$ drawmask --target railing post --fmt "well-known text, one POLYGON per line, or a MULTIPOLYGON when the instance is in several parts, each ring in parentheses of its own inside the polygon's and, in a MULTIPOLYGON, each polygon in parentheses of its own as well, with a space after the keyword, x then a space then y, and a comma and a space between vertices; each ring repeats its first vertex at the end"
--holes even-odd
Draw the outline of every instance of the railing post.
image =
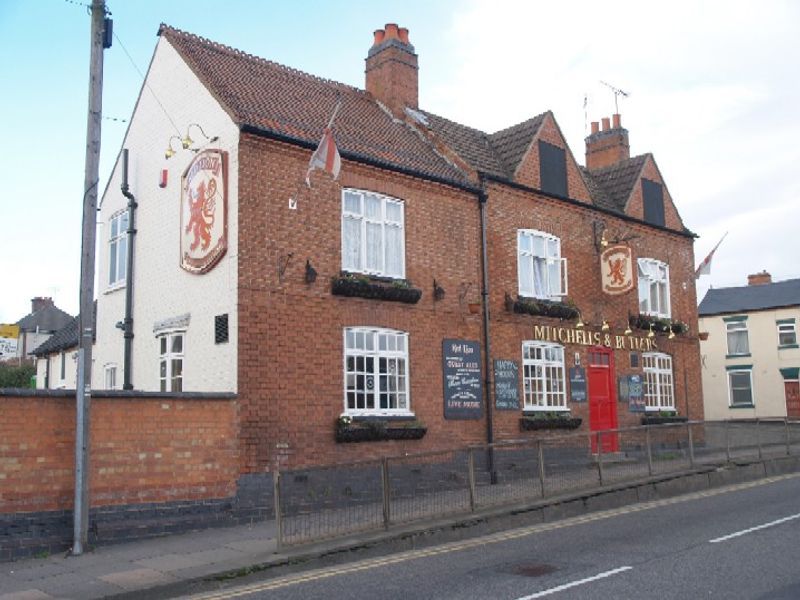
POLYGON ((687 422, 688 441, 689 449, 689 454, 690 468, 694 468, 695 464, 694 448, 693 441, 693 436, 691 424, 690 422, 687 422))
POLYGON ((541 439, 537 441, 538 465, 539 478, 540 480, 541 494, 544 499, 545 496, 545 476, 546 478, 544 461, 543 444, 541 439))
POLYGON ((469 496, 470 511, 475 513, 475 499, 476 493, 475 482, 474 457, 473 448, 468 448, 468 474, 469 496))
POLYGON ((651 476, 653 475, 653 463, 652 459, 651 438, 650 425, 645 425, 646 441, 646 448, 648 468, 648 475, 651 476))
POLYGON ((273 475, 273 486, 274 506, 276 525, 277 550, 280 552, 283 548, 283 523, 281 503, 280 471, 276 469, 273 475))
POLYGON ((730 433, 730 421, 729 419, 725 421, 725 431, 726 453, 726 462, 731 462, 730 433))
POLYGON ((756 438, 758 450, 758 459, 762 461, 762 448, 759 424, 760 424, 760 419, 756 417, 756 425, 755 429, 756 431, 756 438))
POLYGON ((389 472, 388 457, 383 457, 381 463, 382 488, 383 506, 383 512, 384 528, 387 529, 389 528, 391 516, 390 511, 390 495, 389 472))
POLYGON ((789 421, 787 416, 784 420, 785 427, 786 449, 786 453, 788 457, 791 453, 791 445, 790 436, 789 421))
POLYGON ((597 462, 598 466, 599 482, 602 487, 603 483, 603 460, 602 437, 602 431, 598 431, 596 435, 597 435, 597 462))

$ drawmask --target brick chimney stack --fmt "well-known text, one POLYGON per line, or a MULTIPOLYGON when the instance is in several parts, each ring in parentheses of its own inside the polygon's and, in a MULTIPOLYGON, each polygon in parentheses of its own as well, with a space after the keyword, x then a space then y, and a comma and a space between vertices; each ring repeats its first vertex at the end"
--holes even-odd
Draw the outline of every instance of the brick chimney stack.
POLYGON ((762 272, 748 275, 748 286, 763 285, 772 283, 771 274, 764 270, 762 272))
POLYGON ((395 115, 402 115, 405 107, 416 109, 418 105, 418 58, 408 38, 408 28, 399 28, 396 24, 391 23, 374 32, 374 41, 366 59, 366 91, 389 108, 395 115))
POLYGON ((48 306, 54 306, 54 303, 52 297, 35 297, 31 299, 31 312, 35 313, 44 308, 48 306))
POLYGON ((611 119, 605 116, 602 120, 603 127, 601 132, 598 122, 591 122, 591 134, 585 139, 586 145, 586 167, 590 170, 598 169, 609 166, 630 158, 630 150, 627 130, 621 126, 621 114, 614 114, 611 119))

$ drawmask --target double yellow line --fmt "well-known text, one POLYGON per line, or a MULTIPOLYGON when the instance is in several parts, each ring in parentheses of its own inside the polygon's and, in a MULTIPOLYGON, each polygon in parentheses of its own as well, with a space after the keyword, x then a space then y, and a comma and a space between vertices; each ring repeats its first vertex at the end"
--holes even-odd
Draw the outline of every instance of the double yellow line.
POLYGON ((752 488, 793 478, 800 477, 800 473, 793 473, 689 494, 673 498, 652 501, 571 518, 560 521, 529 526, 458 542, 453 542, 426 549, 406 551, 385 557, 363 560, 351 564, 313 570, 301 574, 282 577, 264 582, 227 590, 192 596, 190 600, 225 600, 251 594, 368 570, 426 557, 436 556, 516 539, 535 534, 551 531, 624 515, 694 500, 752 488))

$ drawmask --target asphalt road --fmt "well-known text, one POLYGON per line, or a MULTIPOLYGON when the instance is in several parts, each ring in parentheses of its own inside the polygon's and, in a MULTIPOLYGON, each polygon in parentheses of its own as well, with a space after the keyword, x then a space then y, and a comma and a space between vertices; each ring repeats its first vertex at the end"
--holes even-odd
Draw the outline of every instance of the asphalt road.
POLYGON ((606 599, 680 598, 769 599, 800 599, 800 476, 793 476, 653 502, 453 543, 310 571, 205 594, 202 598, 337 599, 474 599, 531 600, 535 598, 606 599))

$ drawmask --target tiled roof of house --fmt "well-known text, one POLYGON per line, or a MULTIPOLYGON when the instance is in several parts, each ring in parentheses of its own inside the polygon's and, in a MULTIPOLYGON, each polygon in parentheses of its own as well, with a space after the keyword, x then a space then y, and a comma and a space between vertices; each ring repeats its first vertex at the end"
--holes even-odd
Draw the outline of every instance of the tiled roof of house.
MULTIPOLYGON (((333 126, 336 143, 344 158, 361 158, 462 184, 469 184, 470 175, 444 152, 437 151, 436 143, 418 130, 426 128, 476 172, 510 181, 549 111, 500 131, 490 134, 421 110, 416 111, 423 119, 408 118, 408 122, 396 118, 366 91, 314 76, 234 49, 162 24, 159 31, 179 53, 205 86, 239 126, 245 126, 316 145, 339 99, 343 103, 333 126)), ((582 172, 595 206, 621 214, 648 155, 642 155, 603 169, 582 172)))
POLYGON ((54 332, 59 330, 69 324, 73 317, 64 311, 50 304, 20 319, 17 323, 21 331, 30 332, 40 331, 41 332, 54 332))
POLYGON ((709 289, 698 308, 699 315, 704 316, 761 310, 792 306, 800 306, 800 279, 793 279, 767 284, 725 288, 709 289))
POLYGON ((593 193, 593 198, 596 204, 617 212, 624 212, 627 201, 635 185, 638 181, 643 167, 649 155, 645 154, 630 158, 607 167, 590 171, 583 169, 583 173, 591 192, 593 188, 602 190, 602 196, 595 198, 593 193))
POLYGON ((76 315, 69 323, 46 340, 30 353, 40 357, 77 347, 79 343, 79 319, 76 315))

